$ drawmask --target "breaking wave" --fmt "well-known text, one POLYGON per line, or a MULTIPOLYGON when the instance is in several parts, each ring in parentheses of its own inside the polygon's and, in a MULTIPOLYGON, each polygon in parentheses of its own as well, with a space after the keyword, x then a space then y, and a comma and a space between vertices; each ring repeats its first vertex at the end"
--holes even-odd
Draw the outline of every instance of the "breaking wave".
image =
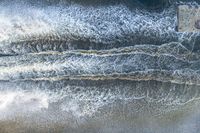
POLYGON ((115 48, 128 46, 132 46, 140 44, 145 44, 160 45, 164 43, 175 42, 180 42, 187 48, 192 51, 199 51, 198 42, 199 33, 180 33, 176 31, 177 21, 176 8, 175 4, 161 11, 157 12, 150 12, 147 10, 140 10, 136 8, 131 9, 122 4, 105 6, 85 6, 77 4, 69 4, 71 5, 60 6, 48 6, 42 7, 21 5, 19 6, 10 6, 12 5, 1 6, 0 14, 1 18, 0 22, 1 26, 0 31, 1 35, 0 40, 1 41, 0 50, 2 55, 6 55, 41 52, 44 51, 63 51, 77 49, 94 49, 98 50, 115 48))
POLYGON ((68 132, 87 133, 101 132, 105 133, 116 132, 137 132, 135 133, 164 132, 169 131, 178 133, 183 131, 187 133, 193 127, 193 133, 197 132, 199 128, 192 125, 200 121, 198 108, 200 93, 199 89, 200 81, 199 54, 200 48, 199 41, 200 33, 177 32, 177 13, 176 9, 179 4, 185 4, 196 6, 200 2, 159 0, 153 2, 142 0, 118 0, 114 1, 108 0, 89 0, 85 1, 79 0, 52 0, 44 1, 33 0, 21 1, 17 0, 13 1, 8 1, 2 0, 0 4, 0 124, 0 133, 13 132, 68 132))

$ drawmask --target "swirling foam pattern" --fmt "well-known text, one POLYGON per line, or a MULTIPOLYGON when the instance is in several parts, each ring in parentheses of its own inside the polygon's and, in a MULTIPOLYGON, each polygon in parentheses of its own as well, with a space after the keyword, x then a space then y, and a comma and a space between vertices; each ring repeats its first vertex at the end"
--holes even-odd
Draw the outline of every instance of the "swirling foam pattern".
MULTIPOLYGON (((177 21, 177 17, 176 6, 182 2, 178 0, 176 1, 161 0, 152 2, 141 0, 124 1, 120 0, 114 1, 97 0, 93 1, 67 0, 20 1, 17 0, 13 1, 0 1, 0 133, 95 133, 124 133, 122 132, 131 133, 199 133, 200 113, 198 108, 200 104, 200 60, 199 33, 182 33, 176 31, 177 21)), ((197 5, 198 1, 194 2, 190 2, 184 1, 184 4, 197 5)))

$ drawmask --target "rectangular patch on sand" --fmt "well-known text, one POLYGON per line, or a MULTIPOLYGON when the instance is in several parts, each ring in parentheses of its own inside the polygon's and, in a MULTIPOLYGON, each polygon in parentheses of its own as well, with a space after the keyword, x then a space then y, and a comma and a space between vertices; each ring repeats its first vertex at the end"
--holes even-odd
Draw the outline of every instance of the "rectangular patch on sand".
POLYGON ((200 32, 200 7, 197 7, 185 5, 182 5, 178 6, 178 31, 181 32, 200 32))

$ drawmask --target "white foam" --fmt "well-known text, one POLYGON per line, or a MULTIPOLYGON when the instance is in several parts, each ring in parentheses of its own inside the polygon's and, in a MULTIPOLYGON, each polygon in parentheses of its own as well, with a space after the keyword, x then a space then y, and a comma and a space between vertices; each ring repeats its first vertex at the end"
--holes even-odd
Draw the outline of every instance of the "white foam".
POLYGON ((61 7, 57 7, 53 6, 41 8, 37 7, 30 7, 22 6, 20 10, 18 8, 10 6, 6 7, 6 6, 0 8, 0 34, 0 41, 12 41, 27 39, 36 39, 31 37, 37 36, 37 38, 48 36, 50 35, 62 39, 63 36, 65 40, 66 39, 88 39, 92 42, 101 43, 108 43, 121 42, 126 41, 133 42, 137 40, 137 36, 142 36, 144 39, 148 37, 152 39, 160 38, 164 39, 175 38, 177 34, 175 31, 176 21, 176 17, 174 8, 167 9, 160 13, 150 13, 146 11, 130 10, 126 6, 122 5, 109 6, 105 7, 86 7, 74 4, 69 6, 61 7))
POLYGON ((42 109, 47 109, 48 107, 48 96, 45 94, 40 92, 34 91, 36 92, 17 91, 8 92, 10 91, 2 92, 1 90, 0 95, 0 114, 3 113, 10 113, 19 112, 29 112, 40 111, 42 109))

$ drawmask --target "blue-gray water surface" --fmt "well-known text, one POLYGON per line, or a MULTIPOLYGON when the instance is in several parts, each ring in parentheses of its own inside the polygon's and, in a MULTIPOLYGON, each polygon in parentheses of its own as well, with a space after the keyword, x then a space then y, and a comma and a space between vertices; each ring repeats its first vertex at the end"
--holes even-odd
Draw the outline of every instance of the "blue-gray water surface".
POLYGON ((177 31, 177 6, 183 4, 191 6, 198 6, 200 1, 181 0, 88 0, 0 0, 0 133, 199 133, 200 129, 200 44, 200 35, 198 32, 190 33, 177 31))

